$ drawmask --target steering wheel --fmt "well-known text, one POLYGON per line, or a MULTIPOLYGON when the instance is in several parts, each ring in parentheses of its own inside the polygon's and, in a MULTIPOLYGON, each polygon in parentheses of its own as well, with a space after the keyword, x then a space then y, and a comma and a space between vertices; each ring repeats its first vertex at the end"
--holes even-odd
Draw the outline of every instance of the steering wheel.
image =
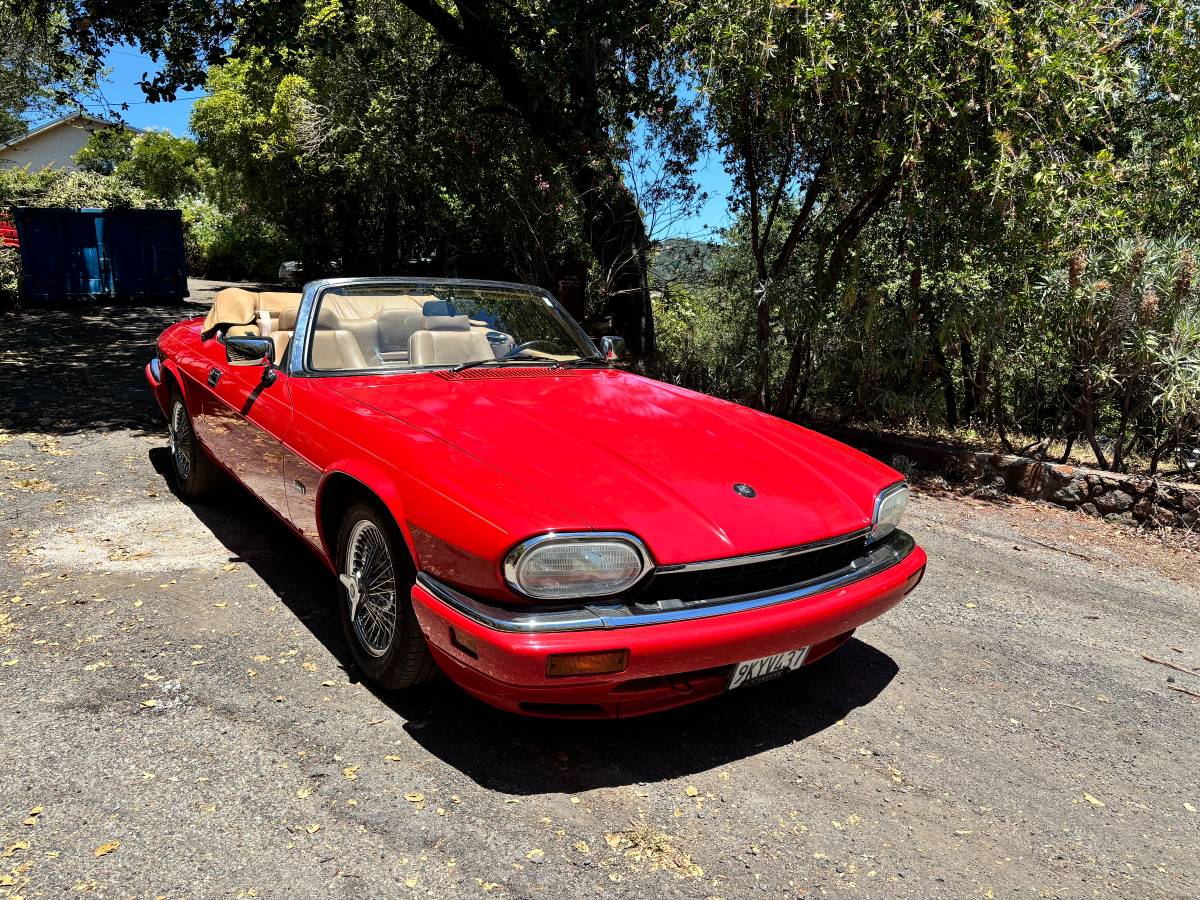
POLYGON ((540 344, 553 344, 553 341, 541 339, 542 340, 533 340, 524 342, 516 346, 506 353, 504 358, 515 356, 528 349, 540 344))

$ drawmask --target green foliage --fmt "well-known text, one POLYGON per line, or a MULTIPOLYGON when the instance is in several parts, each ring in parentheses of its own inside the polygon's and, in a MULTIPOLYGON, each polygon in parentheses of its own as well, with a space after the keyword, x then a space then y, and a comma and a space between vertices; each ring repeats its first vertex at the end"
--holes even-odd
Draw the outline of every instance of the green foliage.
POLYGON ((84 171, 69 171, 51 168, 31 172, 27 167, 0 169, 0 208, 18 204, 24 205, 73 208, 82 207, 117 208, 161 208, 161 203, 120 177, 84 171))
POLYGON ((192 124, 202 153, 213 165, 201 179, 220 210, 238 218, 276 224, 311 272, 335 268, 357 274, 396 270, 414 260, 480 253, 500 260, 511 273, 525 280, 547 283, 557 262, 580 252, 574 200, 559 168, 510 121, 479 112, 480 106, 499 99, 482 71, 460 64, 438 74, 438 45, 427 26, 401 7, 384 7, 373 19, 342 17, 336 10, 323 9, 305 27, 318 31, 336 26, 344 44, 331 54, 317 39, 290 58, 287 70, 272 63, 266 53, 250 50, 209 73, 209 96, 195 105, 192 124))
POLYGON ((23 3, 2 3, 0 7, 0 142, 7 142, 26 132, 28 122, 57 116, 76 97, 95 87, 94 73, 84 59, 69 51, 69 42, 63 33, 68 24, 64 11, 58 7, 40 10, 23 3))
POLYGON ((15 248, 9 247, 0 247, 0 312, 12 307, 16 302, 20 287, 21 267, 19 251, 15 248))
POLYGON ((224 212, 203 197, 186 197, 180 205, 185 229, 185 247, 189 272, 194 275, 234 280, 239 279, 270 281, 275 279, 280 261, 292 257, 295 252, 284 229, 259 217, 240 212, 224 212))
POLYGON ((201 162, 196 142, 190 139, 176 137, 166 132, 150 131, 134 136, 128 157, 117 166, 116 174, 137 185, 150 196, 154 197, 171 206, 177 205, 183 197, 201 193, 201 162))
POLYGON ((120 166, 132 157, 135 132, 116 126, 93 130, 84 146, 73 157, 74 162, 83 170, 102 175, 113 175, 120 166))

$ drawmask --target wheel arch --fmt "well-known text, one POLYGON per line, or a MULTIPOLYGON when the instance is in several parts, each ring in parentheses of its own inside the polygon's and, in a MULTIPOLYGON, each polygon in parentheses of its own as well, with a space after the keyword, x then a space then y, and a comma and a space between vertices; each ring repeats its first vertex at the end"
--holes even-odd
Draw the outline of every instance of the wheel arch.
POLYGON ((322 478, 316 497, 316 516, 319 536, 326 554, 335 570, 338 564, 338 537, 345 511, 358 499, 365 499, 375 503, 390 516, 403 540, 414 569, 419 569, 416 553, 402 513, 398 514, 400 508, 399 499, 393 492, 391 497, 382 496, 380 492, 373 489, 359 473, 353 474, 339 467, 330 471, 322 478))

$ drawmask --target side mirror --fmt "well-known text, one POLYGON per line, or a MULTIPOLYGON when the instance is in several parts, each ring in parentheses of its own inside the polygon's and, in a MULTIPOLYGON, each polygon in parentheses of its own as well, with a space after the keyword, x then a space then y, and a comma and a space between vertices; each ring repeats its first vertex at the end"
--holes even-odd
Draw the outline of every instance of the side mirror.
POLYGON ((600 349, 602 356, 607 360, 619 360, 625 357, 626 345, 624 338, 617 336, 605 336, 601 338, 600 349))
POLYGON ((275 347, 274 342, 271 338, 254 335, 239 335, 237 336, 226 336, 225 342, 227 361, 231 366, 273 366, 275 347))

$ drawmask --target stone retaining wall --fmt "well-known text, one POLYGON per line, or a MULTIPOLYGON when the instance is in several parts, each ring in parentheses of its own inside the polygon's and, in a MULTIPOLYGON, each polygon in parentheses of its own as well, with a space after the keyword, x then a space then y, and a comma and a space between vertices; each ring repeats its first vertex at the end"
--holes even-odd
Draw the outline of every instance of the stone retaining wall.
POLYGON ((915 468, 942 475, 949 483, 986 492, 1004 493, 1050 502, 1097 516, 1126 523, 1200 529, 1200 489, 1144 476, 1125 475, 1051 463, 1014 455, 971 451, 931 441, 927 442, 843 428, 830 428, 823 431, 902 470, 915 468))
POLYGON ((959 453, 957 460, 966 479, 977 481, 983 489, 989 488, 1032 499, 1040 499, 1097 516, 1127 523, 1189 528, 1200 526, 1200 490, 1144 476, 1124 475, 1044 462, 1018 456, 971 452, 959 453))

